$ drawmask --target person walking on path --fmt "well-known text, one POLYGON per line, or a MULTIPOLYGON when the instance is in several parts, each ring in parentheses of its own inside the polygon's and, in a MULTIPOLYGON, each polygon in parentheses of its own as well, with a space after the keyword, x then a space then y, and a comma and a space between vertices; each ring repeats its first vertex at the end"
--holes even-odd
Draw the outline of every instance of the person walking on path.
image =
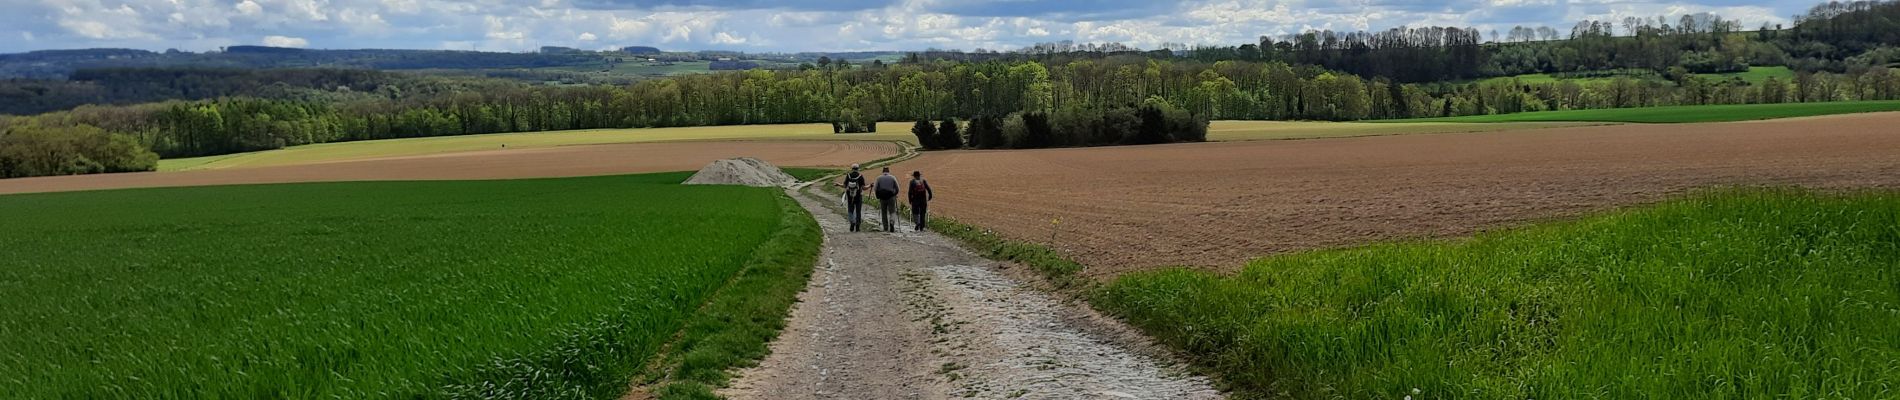
POLYGON ((934 193, 926 180, 922 178, 920 171, 913 171, 908 187, 909 200, 915 224, 915 231, 926 231, 927 219, 927 208, 928 202, 934 199, 934 193))
POLYGON ((900 191, 896 178, 891 175, 889 167, 883 167, 881 176, 877 178, 874 190, 880 202, 882 226, 886 232, 895 232, 895 225, 893 219, 895 215, 896 197, 900 191))
POLYGON ((849 223, 849 231, 854 232, 861 231, 861 224, 863 217, 863 194, 868 188, 865 177, 861 174, 859 165, 853 164, 850 172, 845 176, 844 181, 840 184, 844 189, 844 197, 847 207, 847 219, 849 223))

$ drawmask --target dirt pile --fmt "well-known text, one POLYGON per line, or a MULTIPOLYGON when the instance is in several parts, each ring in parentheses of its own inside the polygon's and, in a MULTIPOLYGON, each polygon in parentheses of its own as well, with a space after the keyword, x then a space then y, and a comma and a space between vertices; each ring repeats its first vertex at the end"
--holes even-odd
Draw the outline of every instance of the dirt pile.
POLYGON ((795 178, 783 172, 780 168, 758 159, 747 157, 718 160, 704 167, 683 183, 690 185, 740 185, 760 187, 785 187, 798 182, 795 178))

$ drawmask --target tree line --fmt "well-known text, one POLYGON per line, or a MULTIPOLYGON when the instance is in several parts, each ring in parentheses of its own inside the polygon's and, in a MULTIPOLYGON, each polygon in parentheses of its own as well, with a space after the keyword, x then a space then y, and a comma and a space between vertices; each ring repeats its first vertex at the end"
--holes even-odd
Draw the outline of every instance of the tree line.
MULTIPOLYGON (((1708 13, 1582 21, 1567 29, 1516 26, 1504 32, 1492 31, 1488 41, 1478 29, 1450 27, 1397 28, 1375 32, 1340 32, 1321 30, 1282 36, 1263 36, 1255 43, 1194 48, 1183 56, 1203 61, 1273 61, 1317 65, 1366 77, 1413 83, 1450 81, 1514 75, 1624 69, 1648 69, 1659 73, 1678 66, 1692 73, 1740 72, 1752 66, 1784 65, 1806 72, 1858 73, 1867 68, 1891 66, 1900 59, 1889 57, 1900 44, 1900 1, 1823 2, 1797 18, 1793 27, 1776 26, 1744 27, 1739 22, 1708 13)), ((1039 45, 1020 54, 1025 57, 1048 59, 1051 49, 1075 48, 1071 46, 1039 45)))
POLYGON ((926 120, 916 120, 911 131, 923 149, 938 150, 970 148, 983 149, 1015 149, 1150 144, 1206 141, 1208 121, 1204 116, 1196 116, 1157 97, 1151 97, 1136 107, 1095 108, 1072 105, 1051 112, 1035 111, 1012 113, 1002 117, 982 116, 963 124, 953 118, 936 123, 926 120))
MULTIPOLYGON (((410 90, 397 85, 378 87, 382 95, 328 99, 274 99, 237 97, 118 106, 84 106, 67 111, 0 119, 0 133, 32 127, 94 127, 129 138, 143 148, 166 158, 235 153, 314 143, 409 137, 585 129, 826 122, 863 127, 878 121, 968 120, 966 146, 1025 147, 1095 145, 1151 141, 1128 139, 1149 108, 1186 116, 1178 120, 1358 120, 1490 114, 1546 110, 1803 101, 1900 99, 1900 80, 1890 68, 1868 69, 1858 74, 1801 72, 1789 81, 1771 80, 1759 85, 1737 80, 1713 80, 1686 73, 1675 81, 1620 79, 1598 82, 1527 83, 1509 79, 1457 84, 1405 84, 1314 67, 1275 62, 1160 60, 1132 56, 1077 60, 1053 66, 1034 61, 941 62, 867 68, 788 71, 763 70, 687 76, 622 85, 540 86, 508 83, 483 85, 481 90, 410 90), (968 136, 1020 125, 1016 135, 968 136)), ((1171 124, 1170 132, 1183 132, 1194 124, 1171 124)))

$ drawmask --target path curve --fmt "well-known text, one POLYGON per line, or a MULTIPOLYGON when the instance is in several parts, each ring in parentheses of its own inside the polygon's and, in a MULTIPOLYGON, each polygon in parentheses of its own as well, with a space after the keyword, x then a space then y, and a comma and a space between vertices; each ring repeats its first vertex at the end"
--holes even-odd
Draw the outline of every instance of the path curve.
MULTIPOLYGON (((825 233, 825 245, 811 281, 791 315, 791 322, 771 346, 772 352, 759 366, 738 372, 740 377, 721 394, 733 399, 936 399, 959 398, 1022 399, 1130 398, 1155 399, 1213 399, 1223 397, 1207 381, 1148 355, 1150 347, 1133 331, 1076 304, 1064 302, 1011 278, 1002 264, 983 259, 939 235, 900 227, 898 232, 847 232, 836 198, 794 189, 791 194, 818 219, 825 233)), ((866 230, 878 226, 872 214, 866 230)))

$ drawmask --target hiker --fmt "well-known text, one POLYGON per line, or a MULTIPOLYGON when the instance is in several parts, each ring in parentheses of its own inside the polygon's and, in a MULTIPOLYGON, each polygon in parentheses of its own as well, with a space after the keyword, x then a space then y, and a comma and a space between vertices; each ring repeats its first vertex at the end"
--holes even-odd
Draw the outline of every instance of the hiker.
POLYGON ((885 232, 895 232, 895 225, 893 221, 896 203, 895 199, 899 192, 899 187, 895 177, 891 175, 889 167, 883 167, 881 176, 877 178, 874 190, 880 202, 882 224, 885 232))
POLYGON ((926 180, 922 179, 920 171, 913 171, 911 180, 908 187, 909 202, 912 209, 916 232, 926 230, 927 220, 926 210, 928 202, 934 199, 934 193, 926 180))
POLYGON ((844 197, 847 207, 847 217, 851 232, 861 231, 863 194, 867 187, 865 177, 861 174, 859 164, 853 164, 850 171, 839 186, 844 187, 844 197))

